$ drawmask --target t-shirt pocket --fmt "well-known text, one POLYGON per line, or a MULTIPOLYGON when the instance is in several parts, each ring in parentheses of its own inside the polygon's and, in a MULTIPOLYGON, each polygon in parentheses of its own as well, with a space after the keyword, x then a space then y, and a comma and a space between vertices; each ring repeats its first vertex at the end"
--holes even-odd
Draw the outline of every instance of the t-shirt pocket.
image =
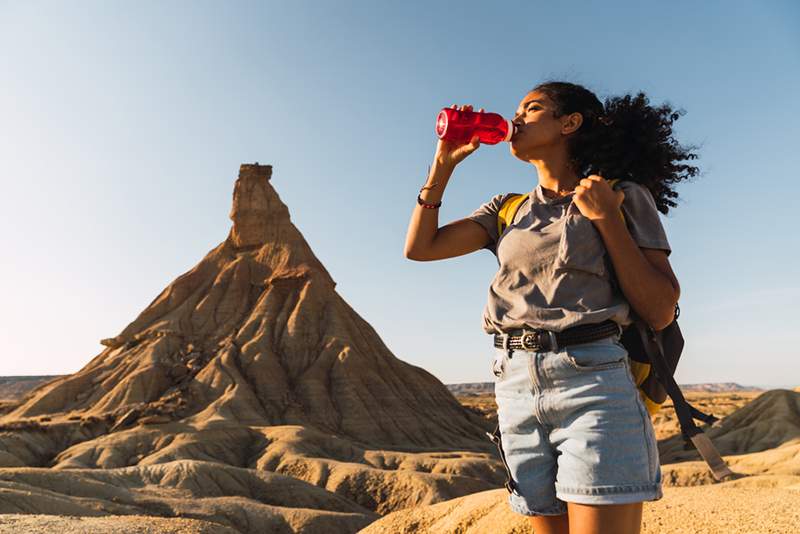
POLYGON ((604 276, 606 272, 606 267, 604 258, 606 251, 602 238, 592 222, 577 211, 577 207, 571 205, 568 214, 564 218, 563 228, 561 232, 558 252, 554 266, 555 271, 571 270, 584 272, 599 276, 604 276))

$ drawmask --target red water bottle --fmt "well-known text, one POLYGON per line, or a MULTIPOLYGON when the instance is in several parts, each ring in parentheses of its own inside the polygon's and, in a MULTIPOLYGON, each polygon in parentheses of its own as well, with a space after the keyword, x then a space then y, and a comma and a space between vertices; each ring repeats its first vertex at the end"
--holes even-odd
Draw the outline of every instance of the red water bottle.
POLYGON ((468 143, 474 135, 478 135, 481 143, 486 144, 496 144, 502 141, 509 142, 515 130, 515 124, 496 113, 478 112, 448 108, 443 108, 439 113, 436 120, 436 134, 441 139, 461 143, 468 143))

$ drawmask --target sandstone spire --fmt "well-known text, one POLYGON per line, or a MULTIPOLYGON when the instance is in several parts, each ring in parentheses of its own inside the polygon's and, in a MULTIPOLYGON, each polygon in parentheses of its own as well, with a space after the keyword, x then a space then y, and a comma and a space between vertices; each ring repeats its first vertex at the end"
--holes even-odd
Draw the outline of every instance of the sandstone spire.
POLYGON ((219 420, 245 425, 299 424, 352 439, 364 445, 398 448, 449 448, 486 449, 479 417, 461 407, 435 376, 395 358, 371 326, 336 293, 334 281, 290 219, 289 211, 271 185, 271 165, 241 165, 230 213, 233 225, 226 240, 209 252, 196 266, 173 281, 119 335, 101 341, 107 348, 76 373, 40 387, 0 421, 71 413, 100 420, 112 419, 114 431, 145 417, 180 420, 199 425, 219 420))

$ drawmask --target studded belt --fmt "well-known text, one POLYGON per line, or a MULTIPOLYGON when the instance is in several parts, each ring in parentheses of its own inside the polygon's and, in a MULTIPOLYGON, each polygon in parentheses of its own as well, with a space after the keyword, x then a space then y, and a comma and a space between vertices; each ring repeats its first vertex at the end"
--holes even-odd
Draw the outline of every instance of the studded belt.
POLYGON ((494 346, 498 348, 541 352, 558 350, 559 347, 589 342, 605 338, 614 334, 621 334, 622 330, 618 324, 610 319, 601 323, 581 325, 570 328, 560 332, 556 332, 540 329, 527 329, 513 330, 506 333, 494 335, 494 346))

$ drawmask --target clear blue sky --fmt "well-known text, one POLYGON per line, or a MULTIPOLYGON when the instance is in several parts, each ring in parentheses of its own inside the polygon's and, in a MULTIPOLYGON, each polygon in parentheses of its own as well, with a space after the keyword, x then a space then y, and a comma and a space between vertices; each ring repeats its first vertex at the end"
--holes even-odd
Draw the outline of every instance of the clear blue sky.
MULTIPOLYGON (((481 330, 481 316, 497 261, 488 250, 440 262, 413 262, 402 255, 408 221, 435 150, 434 119, 439 109, 456 102, 510 115, 529 88, 549 77, 584 84, 602 98, 643 89, 655 105, 665 101, 688 112, 675 124, 679 142, 698 145, 703 176, 677 188, 684 201, 664 221, 673 250, 670 260, 682 286, 680 323, 688 343, 677 375, 680 383, 726 381, 773 387, 800 385, 798 321, 800 243, 797 220, 800 120, 800 4, 793 1, 733 2, 211 2, 0 2, 0 228, 3 254, 0 266, 0 375, 74 373, 103 349, 98 340, 118 334, 167 284, 192 267, 228 234, 232 188, 241 162, 273 164, 273 184, 301 232, 337 282, 338 292, 377 330, 396 357, 425 368, 445 382, 490 381, 491 339, 481 330)), ((535 168, 513 158, 504 144, 482 147, 455 170, 439 214, 440 225, 465 216, 497 192, 530 191, 537 183, 535 168)))

